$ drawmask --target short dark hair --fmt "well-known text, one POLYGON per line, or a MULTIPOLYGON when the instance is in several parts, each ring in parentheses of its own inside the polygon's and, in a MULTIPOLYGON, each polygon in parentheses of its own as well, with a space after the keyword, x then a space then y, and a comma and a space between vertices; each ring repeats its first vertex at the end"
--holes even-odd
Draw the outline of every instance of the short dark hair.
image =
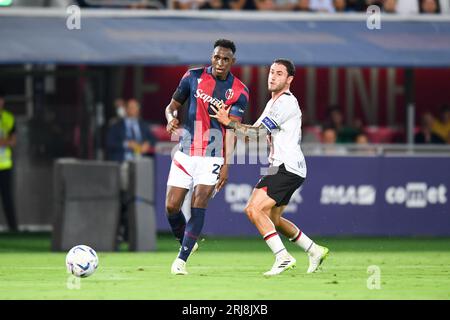
POLYGON ((214 49, 219 46, 221 47, 230 49, 233 53, 234 55, 236 51, 236 47, 233 41, 225 39, 219 39, 215 41, 214 45, 214 49))
POLYGON ((275 60, 274 59, 273 63, 280 64, 284 65, 286 68, 289 76, 294 76, 295 74, 295 66, 293 62, 291 60, 287 59, 280 58, 275 60))
POLYGON ((327 114, 329 117, 332 113, 337 112, 342 114, 342 113, 341 109, 339 105, 330 105, 327 110, 327 114))
POLYGON ((336 134, 337 132, 337 131, 335 127, 329 124, 326 124, 322 126, 322 133, 326 131, 331 130, 335 132, 336 134))

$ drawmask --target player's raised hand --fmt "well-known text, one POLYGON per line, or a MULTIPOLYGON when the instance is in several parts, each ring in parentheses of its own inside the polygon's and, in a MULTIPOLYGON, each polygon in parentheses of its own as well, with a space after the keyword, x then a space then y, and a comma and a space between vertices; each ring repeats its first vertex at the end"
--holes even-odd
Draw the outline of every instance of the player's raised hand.
POLYGON ((175 118, 174 118, 167 124, 166 128, 167 132, 171 133, 172 134, 177 134, 176 130, 178 129, 179 125, 179 120, 175 118))
POLYGON ((215 118, 222 124, 224 125, 228 125, 231 121, 229 118, 229 112, 231 108, 227 108, 227 105, 223 104, 220 106, 218 106, 210 105, 210 107, 213 111, 216 114, 210 114, 210 117, 215 118))

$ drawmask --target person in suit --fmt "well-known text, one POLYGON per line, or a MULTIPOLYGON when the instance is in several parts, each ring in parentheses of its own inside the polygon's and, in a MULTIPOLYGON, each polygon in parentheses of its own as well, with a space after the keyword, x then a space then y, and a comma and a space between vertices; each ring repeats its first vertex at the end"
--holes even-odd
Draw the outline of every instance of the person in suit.
POLYGON ((156 139, 150 131, 149 124, 140 118, 140 107, 139 102, 135 99, 131 99, 127 101, 125 109, 126 113, 125 117, 119 119, 111 124, 107 133, 107 159, 121 163, 121 192, 120 196, 121 204, 121 214, 117 240, 119 243, 123 241, 128 241, 128 221, 127 216, 129 199, 127 195, 128 185, 128 161, 138 159, 143 156, 153 154, 156 139))
POLYGON ((108 159, 114 161, 123 162, 129 160, 134 160, 144 155, 152 154, 156 143, 156 139, 150 131, 149 125, 145 121, 140 118, 140 107, 139 102, 135 99, 130 99, 126 105, 126 117, 112 124, 109 129, 107 135, 107 151, 108 159))
POLYGON ((421 124, 421 128, 419 132, 415 134, 414 141, 417 144, 445 144, 445 140, 433 131, 433 124, 435 120, 433 116, 430 112, 426 112, 422 115, 421 124))

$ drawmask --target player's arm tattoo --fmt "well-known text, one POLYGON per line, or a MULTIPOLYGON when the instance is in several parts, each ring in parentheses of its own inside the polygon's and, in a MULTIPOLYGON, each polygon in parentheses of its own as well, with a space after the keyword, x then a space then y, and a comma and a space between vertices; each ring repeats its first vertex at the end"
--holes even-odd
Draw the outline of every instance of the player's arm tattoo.
MULTIPOLYGON (((224 165, 226 165, 230 163, 231 159, 232 158, 236 148, 237 142, 237 138, 235 133, 231 130, 226 130, 225 142, 224 149, 225 147, 225 152, 224 165)), ((240 123, 240 120, 233 120, 235 121, 239 123, 240 123)))
POLYGON ((217 107, 210 104, 210 108, 216 113, 209 116, 215 118, 222 124, 234 130, 236 134, 245 136, 251 138, 258 138, 260 134, 265 133, 265 126, 262 124, 258 126, 250 125, 246 125, 239 122, 233 119, 230 119, 229 114, 231 108, 217 107))
POLYGON ((261 133, 265 133, 266 129, 263 124, 260 124, 257 128, 256 126, 248 125, 243 124, 236 121, 231 120, 229 124, 228 123, 228 127, 232 128, 236 133, 251 137, 252 138, 257 138, 261 133))

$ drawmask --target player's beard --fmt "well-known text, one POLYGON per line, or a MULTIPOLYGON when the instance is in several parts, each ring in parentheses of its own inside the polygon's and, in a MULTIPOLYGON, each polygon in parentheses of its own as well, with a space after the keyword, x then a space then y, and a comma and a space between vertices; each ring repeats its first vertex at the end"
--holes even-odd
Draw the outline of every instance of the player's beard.
POLYGON ((271 93, 277 93, 283 90, 284 90, 286 83, 280 83, 280 84, 275 86, 271 88, 269 83, 268 90, 271 93))

